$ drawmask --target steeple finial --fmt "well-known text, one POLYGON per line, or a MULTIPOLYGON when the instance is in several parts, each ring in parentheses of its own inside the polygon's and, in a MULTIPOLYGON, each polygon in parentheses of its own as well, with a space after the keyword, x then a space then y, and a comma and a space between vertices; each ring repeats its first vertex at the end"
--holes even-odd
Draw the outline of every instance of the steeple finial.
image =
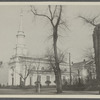
POLYGON ((24 34, 23 30, 23 26, 22 23, 23 25, 22 21, 23 15, 23 10, 21 8, 20 17, 20 21, 19 32, 23 32, 24 34))

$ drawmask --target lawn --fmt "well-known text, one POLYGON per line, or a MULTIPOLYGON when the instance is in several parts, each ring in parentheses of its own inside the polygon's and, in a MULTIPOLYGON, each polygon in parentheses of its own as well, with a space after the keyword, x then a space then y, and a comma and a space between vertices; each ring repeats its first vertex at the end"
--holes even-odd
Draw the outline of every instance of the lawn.
MULTIPOLYGON (((37 94, 42 95, 58 95, 56 93, 56 89, 54 88, 41 88, 41 89, 40 93, 37 93, 35 89, 35 88, 31 89, 0 89, 0 95, 27 95, 25 94, 29 95, 33 95, 31 94, 35 95, 39 95, 37 94)), ((64 92, 60 95, 98 95, 99 93, 99 91, 62 91, 64 92)))

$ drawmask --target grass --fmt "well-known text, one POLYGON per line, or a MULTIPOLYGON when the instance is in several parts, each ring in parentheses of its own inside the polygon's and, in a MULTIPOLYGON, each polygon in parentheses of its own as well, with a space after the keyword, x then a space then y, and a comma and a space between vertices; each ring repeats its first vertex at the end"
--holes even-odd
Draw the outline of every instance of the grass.
MULTIPOLYGON (((58 94, 56 93, 56 89, 54 88, 41 88, 41 89, 40 93, 37 93, 35 88, 30 88, 32 89, 0 89, 0 95, 56 95, 60 95, 58 94)), ((59 94, 61 95, 98 95, 99 93, 99 91, 63 91, 63 93, 59 94)))

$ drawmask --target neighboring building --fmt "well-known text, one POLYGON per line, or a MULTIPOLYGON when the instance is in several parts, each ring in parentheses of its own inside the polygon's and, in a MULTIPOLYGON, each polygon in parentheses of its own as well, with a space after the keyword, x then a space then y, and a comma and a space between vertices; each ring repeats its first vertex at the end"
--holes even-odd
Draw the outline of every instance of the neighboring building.
MULTIPOLYGON (((16 34, 17 39, 17 43, 15 51, 15 54, 11 57, 9 65, 10 65, 9 70, 9 78, 8 85, 16 85, 14 86, 20 85, 25 81, 25 85, 35 85, 35 84, 37 80, 41 82, 41 85, 45 85, 48 83, 45 81, 50 81, 50 85, 55 85, 55 76, 53 70, 50 65, 50 61, 47 59, 42 57, 40 58, 36 58, 27 56, 27 50, 25 44, 25 36, 24 32, 22 28, 22 19, 23 15, 21 12, 21 21, 19 30, 17 36, 16 34), (26 80, 24 80, 25 78, 26 80)), ((62 71, 62 76, 63 84, 66 80, 68 83, 69 79, 69 66, 65 62, 60 64, 60 67, 62 71)))
POLYGON ((81 82, 85 84, 88 80, 92 79, 96 79, 96 68, 94 62, 94 60, 86 61, 84 59, 84 61, 76 63, 73 63, 71 67, 72 69, 73 75, 73 79, 74 83, 80 82, 78 81, 81 80, 81 82))
POLYGON ((91 60, 89 61, 85 64, 85 69, 86 69, 88 73, 88 77, 87 75, 88 79, 96 79, 96 68, 94 60, 91 60))

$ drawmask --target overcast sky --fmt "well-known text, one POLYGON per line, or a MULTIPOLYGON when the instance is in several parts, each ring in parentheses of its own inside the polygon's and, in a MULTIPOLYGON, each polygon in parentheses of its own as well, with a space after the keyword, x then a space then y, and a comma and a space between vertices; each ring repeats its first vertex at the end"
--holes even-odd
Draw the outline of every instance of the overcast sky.
MULTIPOLYGON (((52 45, 52 39, 48 41, 48 37, 51 33, 51 28, 49 22, 43 18, 34 18, 31 12, 29 12, 29 6, 5 6, 0 5, 0 60, 6 61, 8 62, 10 58, 13 54, 14 49, 16 44, 16 35, 18 31, 19 27, 20 19, 20 12, 22 8, 23 10, 23 29, 25 33, 26 36, 25 41, 26 39, 26 44, 28 51, 31 55, 41 55, 45 54, 46 49, 52 45)), ((93 29, 94 27, 90 25, 86 24, 80 19, 76 16, 81 15, 82 15, 86 17, 92 17, 96 15, 100 14, 100 6, 80 6, 74 5, 76 6, 64 6, 64 10, 63 12, 64 16, 67 21, 70 31, 69 31, 66 29, 62 31, 61 32, 62 37, 59 38, 58 46, 61 50, 66 51, 71 53, 72 61, 75 62, 81 61, 85 58, 83 58, 84 50, 85 49, 93 46, 92 39, 93 29)), ((41 6, 41 8, 45 9, 45 6, 41 6)), ((98 17, 97 23, 99 23, 99 19, 98 17)), ((39 9, 39 6, 38 7, 39 9)))

